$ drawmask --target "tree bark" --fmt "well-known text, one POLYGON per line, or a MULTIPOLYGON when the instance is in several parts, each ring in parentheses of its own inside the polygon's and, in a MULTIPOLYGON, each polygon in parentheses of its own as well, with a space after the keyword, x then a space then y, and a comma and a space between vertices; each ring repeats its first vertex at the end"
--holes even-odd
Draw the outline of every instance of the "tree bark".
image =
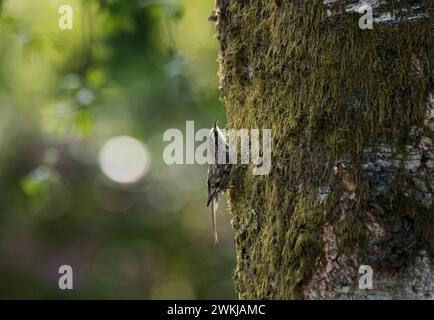
POLYGON ((227 194, 233 222, 237 256, 235 280, 238 293, 241 299, 414 299, 434 298, 434 145, 434 5, 434 1, 364 1, 373 6, 374 16, 373 30, 359 28, 361 14, 354 9, 363 1, 241 0, 217 0, 214 16, 218 30, 221 94, 227 109, 228 127, 235 129, 272 129, 272 170, 268 176, 252 176, 251 166, 237 165, 232 178, 233 187, 227 194), (359 269, 364 264, 373 269, 373 289, 361 289, 359 269))

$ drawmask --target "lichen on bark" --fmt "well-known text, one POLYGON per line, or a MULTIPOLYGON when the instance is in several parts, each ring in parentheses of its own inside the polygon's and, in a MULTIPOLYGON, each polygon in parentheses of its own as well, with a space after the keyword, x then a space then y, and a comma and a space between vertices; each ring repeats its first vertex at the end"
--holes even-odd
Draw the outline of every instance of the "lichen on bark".
MULTIPOLYGON (((221 96, 227 108, 229 128, 272 128, 272 170, 268 176, 251 176, 251 168, 239 165, 234 172, 229 199, 237 250, 236 287, 240 298, 281 299, 356 297, 354 288, 358 264, 371 262, 379 276, 403 271, 402 266, 412 264, 423 251, 427 258, 434 253, 433 160, 433 132, 429 98, 434 89, 434 4, 430 1, 419 1, 425 14, 417 19, 404 19, 395 23, 376 23, 373 30, 362 30, 358 27, 359 13, 345 11, 346 6, 357 1, 333 1, 333 10, 342 14, 327 14, 332 1, 238 0, 217 0, 216 9, 220 70, 221 96), (386 258, 395 247, 402 251, 389 263, 386 258)), ((410 5, 412 1, 400 1, 398 9, 410 5)))

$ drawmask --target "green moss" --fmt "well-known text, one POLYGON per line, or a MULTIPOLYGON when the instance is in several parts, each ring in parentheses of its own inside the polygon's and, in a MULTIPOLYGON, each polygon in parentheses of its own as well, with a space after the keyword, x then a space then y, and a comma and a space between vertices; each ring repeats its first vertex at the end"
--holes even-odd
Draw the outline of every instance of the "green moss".
MULTIPOLYGON (((235 273, 240 298, 300 298, 303 286, 310 277, 316 260, 322 249, 321 231, 325 221, 333 218, 338 191, 325 203, 319 205, 314 199, 319 187, 336 184, 332 168, 339 159, 346 159, 355 165, 354 178, 359 188, 355 213, 341 224, 338 231, 341 251, 350 250, 365 243, 363 225, 359 212, 368 194, 368 187, 361 175, 362 150, 373 140, 398 141, 398 148, 407 142, 410 127, 422 124, 429 89, 433 88, 434 70, 433 18, 405 23, 398 28, 375 25, 374 30, 359 30, 358 25, 359 14, 327 18, 322 1, 218 1, 220 15, 218 27, 219 32, 222 96, 227 108, 229 128, 270 128, 274 131, 272 152, 273 166, 271 174, 265 177, 251 176, 251 168, 238 167, 234 175, 230 203, 236 237, 238 267, 235 273), (413 67, 415 57, 420 61, 422 71, 416 73, 413 67)), ((431 236, 431 231, 420 231, 431 236)), ((422 213, 421 222, 427 217, 422 213)))

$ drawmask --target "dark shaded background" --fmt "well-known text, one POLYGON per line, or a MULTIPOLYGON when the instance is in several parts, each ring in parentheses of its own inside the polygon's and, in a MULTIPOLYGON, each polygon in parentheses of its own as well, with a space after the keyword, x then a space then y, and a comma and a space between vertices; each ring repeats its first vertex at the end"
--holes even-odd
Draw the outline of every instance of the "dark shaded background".
MULTIPOLYGON (((210 212, 206 206, 206 165, 166 165, 161 158, 166 144, 162 139, 164 131, 170 128, 178 128, 185 132, 185 120, 194 120, 196 129, 209 127, 217 117, 224 125, 225 111, 218 99, 217 54, 214 26, 206 21, 214 5, 214 0, 40 0, 2 0, 0 21, 0 298, 113 298, 158 299, 235 298, 232 277, 235 260, 229 215, 223 205, 219 212, 220 245, 213 247, 210 212), (132 183, 120 183, 101 169, 101 151, 109 140, 119 136, 128 136, 150 153, 146 159, 147 171, 132 183), (64 264, 71 265, 74 271, 74 291, 61 291, 58 287, 58 267, 64 264), (74 30, 60 30, 58 8, 65 4, 71 5, 74 11, 74 30)), ((117 146, 115 152, 128 154, 130 145, 117 146)), ((108 158, 109 170, 115 170, 119 164, 108 158)), ((128 165, 135 166, 134 157, 128 157, 128 165)))

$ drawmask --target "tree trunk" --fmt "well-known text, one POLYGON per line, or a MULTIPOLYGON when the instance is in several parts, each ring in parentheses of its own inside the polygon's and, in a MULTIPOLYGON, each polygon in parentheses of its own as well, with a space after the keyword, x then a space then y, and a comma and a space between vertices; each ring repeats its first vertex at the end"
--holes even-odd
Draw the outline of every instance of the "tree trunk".
POLYGON ((221 93, 227 108, 228 128, 272 129, 272 169, 268 176, 252 176, 252 166, 238 165, 232 177, 233 188, 227 193, 235 234, 237 261, 235 277, 237 291, 241 299, 325 299, 434 298, 434 147, 432 141, 434 137, 434 4, 432 0, 408 1, 364 1, 373 6, 374 29, 362 30, 358 25, 363 13, 355 12, 359 1, 330 0, 322 1, 282 0, 218 0, 214 16, 218 29, 221 93), (359 286, 363 272, 362 264, 373 269, 373 289, 367 289, 359 286))

